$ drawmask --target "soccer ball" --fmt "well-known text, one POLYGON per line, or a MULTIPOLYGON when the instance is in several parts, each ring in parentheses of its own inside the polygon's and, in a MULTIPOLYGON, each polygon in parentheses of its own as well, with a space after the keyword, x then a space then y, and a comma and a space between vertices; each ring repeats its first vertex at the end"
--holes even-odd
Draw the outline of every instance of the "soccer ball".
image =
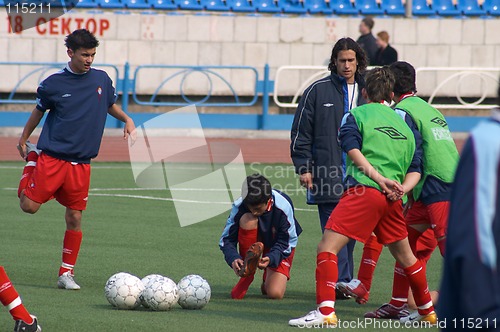
MULTIPOLYGON (((152 279, 159 278, 164 278, 162 275, 158 274, 150 274, 141 279, 142 284, 143 282, 144 288, 145 288, 152 279)), ((141 292, 140 299, 141 303, 145 308, 149 308, 149 306, 144 299, 144 292, 141 292)))
POLYGON ((178 284, 179 294, 179 298, 178 302, 182 308, 187 309, 200 309, 204 307, 209 301, 211 296, 211 289, 208 283, 205 279, 198 275, 187 275, 180 280, 178 284))
POLYGON ((169 310, 174 306, 178 299, 179 294, 178 289, 176 283, 167 277, 158 277, 150 280, 146 286, 144 290, 142 295, 143 299, 148 307, 153 310, 158 311, 165 311, 169 310))
POLYGON ((139 297, 142 292, 144 287, 140 279, 137 277, 128 273, 120 272, 110 277, 106 283, 104 290, 105 291, 105 295, 109 303, 114 306, 121 309, 134 309, 141 305, 139 297))

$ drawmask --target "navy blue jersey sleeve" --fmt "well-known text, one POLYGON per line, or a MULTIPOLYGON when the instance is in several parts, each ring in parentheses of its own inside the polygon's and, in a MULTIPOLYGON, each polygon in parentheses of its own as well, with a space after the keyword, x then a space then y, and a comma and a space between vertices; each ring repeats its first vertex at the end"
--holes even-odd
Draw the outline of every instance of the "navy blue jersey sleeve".
POLYGON ((225 260, 228 265, 232 268, 232 263, 235 259, 242 258, 239 254, 237 249, 238 239, 239 223, 235 219, 239 211, 238 207, 234 203, 232 209, 228 218, 219 242, 219 246, 224 255, 225 260))
POLYGON ((108 85, 107 90, 109 103, 108 104, 108 108, 115 104, 118 96, 117 97, 116 91, 113 85, 113 83, 110 77, 108 75, 108 85))
POLYGON ((53 103, 51 99, 50 89, 49 89, 47 80, 43 80, 40 84, 37 89, 36 104, 36 108, 41 111, 44 112, 49 109, 53 109, 53 103))
POLYGON ((339 131, 339 139, 342 150, 346 152, 346 153, 353 149, 357 149, 361 150, 362 146, 362 136, 354 117, 351 113, 346 113, 343 118, 341 124, 339 131))
POLYGON ((292 160, 297 174, 302 174, 307 172, 311 172, 312 160, 312 153, 314 136, 313 129, 313 122, 315 98, 315 91, 313 87, 309 87, 305 92, 298 105, 293 121, 291 131, 291 140, 290 151, 292 160))
POLYGON ((422 146, 423 140, 422 136, 411 116, 409 115, 403 110, 396 108, 395 112, 402 117, 402 118, 411 130, 414 136, 415 140, 415 144, 416 146, 413 158, 407 173, 416 172, 423 174, 423 150, 422 146))

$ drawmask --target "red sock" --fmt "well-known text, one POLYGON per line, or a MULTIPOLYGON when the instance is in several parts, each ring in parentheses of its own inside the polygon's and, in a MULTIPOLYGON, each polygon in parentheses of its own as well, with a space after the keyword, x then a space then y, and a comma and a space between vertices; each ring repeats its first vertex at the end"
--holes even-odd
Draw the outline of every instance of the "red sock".
POLYGON ((72 273, 77 260, 78 255, 82 240, 82 232, 80 231, 66 230, 63 243, 62 263, 59 272, 59 276, 66 272, 70 271, 72 273))
POLYGON ((36 152, 32 151, 33 152, 29 153, 26 159, 27 163, 24 168, 23 170, 22 177, 21 177, 18 189, 18 197, 20 197, 22 192, 27 186, 37 162, 39 156, 36 152))
POLYGON ((238 238, 239 252, 243 259, 245 258, 247 252, 251 245, 257 242, 258 230, 257 228, 253 229, 244 229, 240 227, 238 233, 238 238))
POLYGON ((231 298, 236 299, 243 299, 246 294, 251 283, 252 283, 254 279, 254 275, 249 275, 251 276, 245 277, 240 279, 236 285, 233 288, 231 292, 231 298))
POLYGON ((10 281, 3 267, 4 266, 0 266, 0 301, 3 305, 7 307, 14 320, 22 320, 28 324, 32 324, 33 320, 29 313, 24 306, 19 295, 10 281))
POLYGON ((408 299, 409 283, 404 270, 398 263, 396 263, 394 269, 392 296, 390 303, 392 305, 399 307, 407 303, 408 299))
POLYGON ((335 311, 334 307, 336 298, 335 287, 336 289, 336 283, 338 279, 338 256, 329 252, 322 252, 317 255, 316 280, 316 299, 320 312, 324 315, 328 315, 335 311))
POLYGON ((430 295, 427 281, 425 273, 425 269, 421 262, 417 260, 415 264, 409 267, 404 269, 405 274, 407 275, 408 281, 412 290, 415 301, 420 315, 426 315, 435 310, 434 309, 430 295))
POLYGON ((383 245, 378 242, 376 235, 371 235, 367 241, 364 246, 363 251, 362 257, 358 273, 358 279, 361 281, 368 291, 370 291, 372 281, 374 272, 379 258, 383 248, 383 245))

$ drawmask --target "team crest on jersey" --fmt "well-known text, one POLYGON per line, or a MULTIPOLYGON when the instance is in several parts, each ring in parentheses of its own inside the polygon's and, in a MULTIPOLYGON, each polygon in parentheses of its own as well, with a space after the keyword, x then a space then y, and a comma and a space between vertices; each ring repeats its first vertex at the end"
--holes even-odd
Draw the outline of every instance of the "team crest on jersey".
POLYGON ((377 127, 379 128, 374 128, 374 129, 387 135, 392 139, 397 140, 407 140, 407 137, 405 136, 396 129, 393 127, 377 127))
POLYGON ((97 92, 100 97, 102 94, 102 89, 100 86, 97 88, 97 92))
POLYGON ((436 117, 431 120, 431 122, 432 122, 439 125, 439 126, 443 127, 443 128, 447 126, 446 120, 445 122, 444 120, 437 117, 436 117))

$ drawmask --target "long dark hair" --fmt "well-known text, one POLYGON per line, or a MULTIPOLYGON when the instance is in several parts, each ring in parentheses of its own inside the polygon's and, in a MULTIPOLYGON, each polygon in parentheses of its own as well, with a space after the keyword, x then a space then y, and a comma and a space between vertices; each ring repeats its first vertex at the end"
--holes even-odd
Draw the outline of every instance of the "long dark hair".
POLYGON ((357 42, 351 38, 347 37, 346 38, 342 38, 337 41, 332 50, 330 61, 328 68, 331 72, 337 73, 337 68, 335 64, 335 60, 336 60, 340 51, 352 50, 356 53, 356 57, 358 65, 357 70, 358 73, 363 73, 367 66, 367 59, 366 55, 364 51, 357 42))

